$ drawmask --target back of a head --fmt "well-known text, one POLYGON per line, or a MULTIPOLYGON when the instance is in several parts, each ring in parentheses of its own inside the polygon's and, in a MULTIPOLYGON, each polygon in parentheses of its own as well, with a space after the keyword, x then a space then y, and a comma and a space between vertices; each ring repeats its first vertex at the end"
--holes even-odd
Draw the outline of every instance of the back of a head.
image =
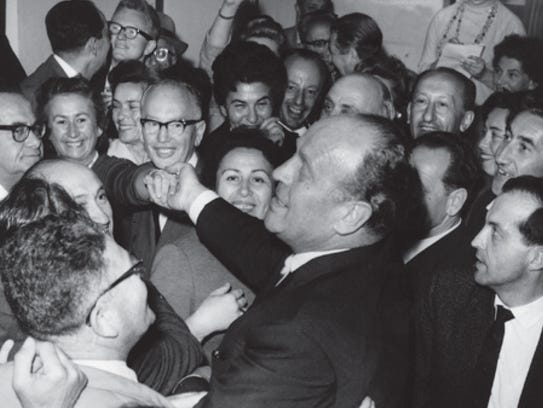
POLYGON ((425 71, 418 75, 413 85, 413 93, 416 92, 421 82, 425 79, 432 76, 441 76, 443 81, 450 81, 462 96, 463 105, 464 111, 474 110, 475 106, 476 88, 474 83, 470 79, 453 69, 445 67, 438 67, 440 68, 430 69, 425 71))
POLYGON ((16 230, 25 225, 38 220, 49 214, 60 214, 67 211, 84 211, 70 196, 63 188, 55 184, 51 184, 40 178, 29 175, 36 167, 41 165, 42 161, 29 170, 21 180, 15 185, 6 199, 0 203, 0 237, 4 240, 16 230))
POLYGON ((462 211, 464 214, 469 207, 470 203, 475 197, 483 183, 483 172, 480 161, 471 143, 464 137, 458 134, 448 132, 437 131, 424 134, 414 140, 413 149, 420 147, 424 147, 433 150, 441 149, 446 151, 450 156, 450 160, 446 170, 443 176, 443 183, 448 191, 464 188, 468 195, 462 211))
POLYGON ((527 37, 516 34, 512 34, 507 36, 498 44, 494 48, 493 66, 498 67, 499 62, 502 57, 514 59, 520 62, 522 69, 532 81, 539 85, 543 84, 543 41, 534 37, 527 37))
POLYGON ((358 120, 361 140, 367 140, 367 131, 373 135, 373 141, 371 149, 363 159, 353 175, 345 179, 344 188, 351 196, 369 203, 372 207, 372 215, 367 224, 368 228, 377 236, 384 236, 397 228, 398 224, 411 210, 413 191, 417 191, 418 179, 416 173, 409 165, 401 131, 392 121, 378 116, 361 114, 351 117, 347 120, 358 120))
POLYGON ((84 46, 91 37, 98 38, 102 38, 106 23, 103 15, 90 0, 84 0, 74 1, 66 0, 56 4, 50 9, 46 16, 45 22, 48 36, 52 49, 54 53, 69 52, 76 52, 84 46))
POLYGON ((213 72, 213 77, 214 95, 219 105, 224 105, 228 94, 235 91, 239 83, 251 83, 260 82, 266 84, 270 89, 274 105, 278 106, 283 98, 287 80, 284 66, 279 58, 265 46, 251 42, 240 41, 229 44, 215 60, 212 66, 213 72))
POLYGON ((266 38, 276 43, 280 54, 281 53, 286 43, 286 38, 281 25, 271 17, 267 15, 262 15, 250 20, 245 27, 240 33, 240 40, 247 41, 256 38, 266 38))
POLYGON ((333 29, 337 36, 337 44, 341 52, 344 53, 353 46, 359 57, 363 60, 371 56, 383 52, 383 35, 378 25, 374 19, 367 15, 362 13, 352 13, 340 17, 336 22, 333 29))
POLYGON ((0 270, 7 300, 22 330, 27 334, 39 339, 45 339, 72 334, 85 324, 86 316, 98 289, 104 266, 105 235, 83 214, 72 212, 65 212, 60 215, 51 214, 20 227, 6 239, 0 250, 1 263, 0 270))
POLYGON ((120 0, 115 10, 114 15, 121 9, 127 9, 139 12, 143 15, 149 26, 149 35, 154 39, 158 39, 160 32, 160 20, 158 15, 155 9, 145 0, 120 0))

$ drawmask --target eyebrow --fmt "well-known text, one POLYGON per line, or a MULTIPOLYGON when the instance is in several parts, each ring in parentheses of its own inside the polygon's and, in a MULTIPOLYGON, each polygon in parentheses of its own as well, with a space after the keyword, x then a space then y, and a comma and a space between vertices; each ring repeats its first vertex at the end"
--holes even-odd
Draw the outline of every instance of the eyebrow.
POLYGON ((523 142, 533 147, 535 146, 534 141, 530 138, 525 136, 519 135, 517 138, 522 142, 523 142))

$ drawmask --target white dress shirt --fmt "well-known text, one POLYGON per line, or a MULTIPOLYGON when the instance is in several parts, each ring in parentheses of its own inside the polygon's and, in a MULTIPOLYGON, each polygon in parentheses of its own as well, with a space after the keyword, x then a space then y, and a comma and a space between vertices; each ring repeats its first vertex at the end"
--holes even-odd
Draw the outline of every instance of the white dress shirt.
POLYGON ((53 54, 53 56, 58 64, 59 64, 67 76, 69 78, 73 78, 80 74, 75 69, 59 56, 55 54, 53 54))
POLYGON ((7 190, 0 184, 0 202, 4 200, 8 195, 9 194, 7 190))
POLYGON ((125 361, 117 360, 74 360, 73 362, 78 365, 88 366, 112 373, 136 382, 139 382, 136 374, 132 369, 128 367, 125 361))
POLYGON ((496 296, 495 305, 501 305, 511 310, 515 318, 506 322, 503 341, 499 356, 489 401, 488 408, 502 408, 517 407, 520 399, 521 394, 543 327, 543 297, 525 305, 509 308, 496 296))

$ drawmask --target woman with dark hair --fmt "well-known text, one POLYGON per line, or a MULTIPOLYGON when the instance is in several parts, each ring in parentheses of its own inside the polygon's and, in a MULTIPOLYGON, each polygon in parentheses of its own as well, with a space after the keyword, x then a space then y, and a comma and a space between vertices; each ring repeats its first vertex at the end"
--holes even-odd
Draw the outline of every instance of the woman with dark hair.
MULTIPOLYGON (((274 167, 278 166, 281 157, 277 146, 265 138, 258 129, 233 130, 233 135, 204 166, 204 177, 207 184, 215 189, 219 196, 243 212, 262 220, 267 212, 274 188, 272 173, 274 167)), ((228 282, 233 286, 243 288, 248 301, 252 302, 255 294, 241 282, 221 263, 209 251, 199 240, 195 228, 187 228, 185 233, 175 240, 159 249, 154 260, 151 275, 151 279, 179 315, 184 318, 190 315, 209 291, 228 282)), ((220 343, 223 335, 217 335, 204 342, 204 350, 208 356, 220 343)))
POLYGON ((342 16, 338 19, 334 25, 330 40, 330 50, 333 63, 341 75, 346 75, 363 68, 366 60, 377 55, 385 53, 383 46, 383 35, 378 25, 374 19, 367 15, 362 13, 353 13, 342 16))

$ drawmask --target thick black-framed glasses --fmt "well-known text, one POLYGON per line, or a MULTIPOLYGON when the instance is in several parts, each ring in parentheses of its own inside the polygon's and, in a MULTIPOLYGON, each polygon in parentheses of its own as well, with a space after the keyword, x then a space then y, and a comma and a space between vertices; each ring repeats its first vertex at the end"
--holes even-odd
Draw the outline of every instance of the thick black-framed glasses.
POLYGON ((36 123, 32 125, 19 124, 7 125, 0 125, 0 130, 4 130, 11 131, 11 133, 13 140, 19 143, 23 143, 28 137, 31 131, 33 132, 38 139, 42 139, 45 134, 46 128, 45 124, 41 123, 36 123))
POLYGON ((153 40, 152 36, 142 30, 132 26, 124 26, 116 22, 110 21, 108 24, 109 33, 112 35, 119 35, 123 30, 127 39, 135 39, 139 33, 143 37, 148 41, 153 40))
POLYGON ((322 39, 318 39, 318 40, 309 41, 305 41, 304 44, 306 45, 313 46, 319 48, 321 48, 328 47, 329 43, 329 40, 322 39))
POLYGON ((92 312, 96 306, 101 297, 129 278, 134 275, 139 275, 142 280, 145 273, 145 268, 143 262, 139 261, 130 268, 100 293, 96 300, 90 308, 85 321, 87 325, 90 325, 90 320, 92 312))
POLYGON ((185 130, 187 126, 193 125, 202 121, 202 118, 198 119, 180 119, 174 120, 167 122, 162 122, 151 119, 145 118, 141 118, 140 121, 142 128, 146 133, 155 134, 159 133, 160 129, 165 126, 169 134, 177 134, 181 133, 185 130))

